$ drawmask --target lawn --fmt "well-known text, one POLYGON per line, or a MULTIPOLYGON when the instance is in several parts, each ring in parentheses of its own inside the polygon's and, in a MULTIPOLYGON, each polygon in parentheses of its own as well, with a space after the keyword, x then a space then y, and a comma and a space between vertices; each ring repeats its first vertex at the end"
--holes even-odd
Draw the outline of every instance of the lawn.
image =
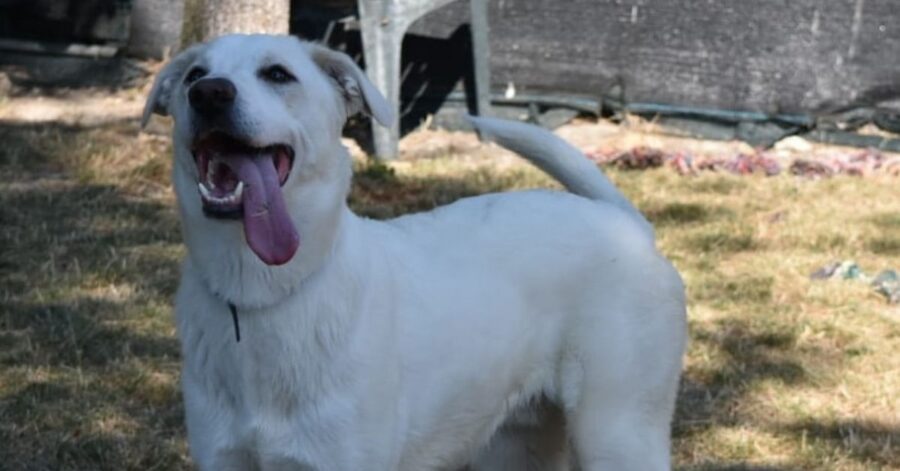
MULTIPOLYGON (((741 177, 718 173, 687 177, 665 169, 608 172, 657 226, 659 247, 680 269, 688 288, 691 339, 673 432, 675 467, 685 470, 849 470, 900 469, 900 311, 861 281, 812 281, 808 274, 831 261, 854 258, 867 273, 900 266, 900 204, 895 177, 805 179, 786 175, 741 177)), ((161 134, 139 134, 134 119, 89 127, 0 123, 0 443, 0 470, 188 469, 178 382, 179 354, 171 313, 179 260, 184 254, 168 181, 170 142, 161 134)), ((465 196, 555 184, 526 165, 447 145, 386 167, 358 162, 351 204, 362 214, 379 218, 431 208, 465 196)))

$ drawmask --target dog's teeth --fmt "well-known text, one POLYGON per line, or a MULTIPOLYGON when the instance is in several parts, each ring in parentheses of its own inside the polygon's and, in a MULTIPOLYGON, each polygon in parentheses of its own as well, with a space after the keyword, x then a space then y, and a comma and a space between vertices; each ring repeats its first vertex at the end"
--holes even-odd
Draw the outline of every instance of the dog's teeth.
POLYGON ((229 194, 222 198, 223 202, 230 204, 239 202, 242 194, 243 188, 243 182, 239 181, 235 189, 229 194))
POLYGON ((221 204, 233 204, 241 201, 244 185, 244 183, 240 180, 234 190, 228 195, 221 197, 212 195, 209 187, 205 184, 201 182, 198 182, 198 187, 201 194, 204 199, 212 203, 221 204))
POLYGON ((207 169, 207 173, 206 177, 207 183, 211 189, 215 189, 216 187, 214 181, 214 177, 213 164, 211 161, 210 165, 208 165, 207 169))
POLYGON ((209 200, 213 200, 214 198, 210 193, 206 186, 202 182, 198 182, 198 187, 201 194, 205 199, 209 200))

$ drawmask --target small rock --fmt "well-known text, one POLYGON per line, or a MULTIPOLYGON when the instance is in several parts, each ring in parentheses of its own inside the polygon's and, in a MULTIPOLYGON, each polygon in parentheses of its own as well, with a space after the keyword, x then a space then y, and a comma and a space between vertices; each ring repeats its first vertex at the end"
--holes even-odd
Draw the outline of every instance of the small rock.
POLYGON ((779 141, 774 145, 774 149, 778 151, 794 152, 799 153, 808 153, 812 151, 813 145, 807 140, 799 136, 789 136, 779 141))

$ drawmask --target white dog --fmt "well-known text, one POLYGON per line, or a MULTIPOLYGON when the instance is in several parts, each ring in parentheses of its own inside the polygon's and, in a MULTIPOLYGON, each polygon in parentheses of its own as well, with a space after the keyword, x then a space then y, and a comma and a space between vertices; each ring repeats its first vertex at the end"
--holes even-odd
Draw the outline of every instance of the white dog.
POLYGON ((348 115, 364 111, 383 124, 392 116, 387 104, 348 56, 291 37, 229 36, 185 50, 160 72, 149 98, 143 121, 153 112, 174 116, 174 183, 188 252, 176 301, 177 322, 183 350, 183 387, 190 451, 203 470, 564 470, 662 470, 670 467, 670 427, 686 334, 684 290, 678 273, 656 250, 651 226, 591 162, 552 134, 532 126, 491 119, 474 119, 475 126, 523 155, 562 182, 573 193, 538 191, 472 197, 430 212, 379 222, 356 217, 346 206, 352 163, 339 138, 348 115))

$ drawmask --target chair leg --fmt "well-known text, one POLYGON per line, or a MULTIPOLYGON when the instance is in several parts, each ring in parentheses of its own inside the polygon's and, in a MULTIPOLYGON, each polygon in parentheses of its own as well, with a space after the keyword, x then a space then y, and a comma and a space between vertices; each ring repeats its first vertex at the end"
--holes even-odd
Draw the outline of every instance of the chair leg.
MULTIPOLYGON (((372 127, 376 158, 390 159, 398 156, 400 112, 401 52, 403 36, 409 24, 416 17, 411 11, 405 16, 391 11, 387 4, 378 1, 360 0, 358 4, 361 21, 361 29, 367 74, 375 86, 382 92, 395 113, 394 120, 389 127, 382 127, 373 121, 372 127)), ((475 115, 490 115, 490 83, 488 7, 487 0, 470 0, 472 37, 476 103, 475 115)))
POLYGON ((475 114, 481 116, 491 115, 490 64, 490 54, 488 8, 487 0, 470 0, 471 17, 470 22, 471 27, 475 92, 476 97, 475 101, 476 107, 475 114))
MULTIPOLYGON (((406 26, 396 18, 384 17, 376 12, 361 11, 361 31, 367 74, 377 89, 382 92, 395 113, 393 121, 390 126, 384 127, 373 121, 372 126, 376 157, 380 159, 392 159, 398 157, 399 126, 401 49, 403 36, 406 26)), ((360 2, 361 10, 365 2, 360 2)))

